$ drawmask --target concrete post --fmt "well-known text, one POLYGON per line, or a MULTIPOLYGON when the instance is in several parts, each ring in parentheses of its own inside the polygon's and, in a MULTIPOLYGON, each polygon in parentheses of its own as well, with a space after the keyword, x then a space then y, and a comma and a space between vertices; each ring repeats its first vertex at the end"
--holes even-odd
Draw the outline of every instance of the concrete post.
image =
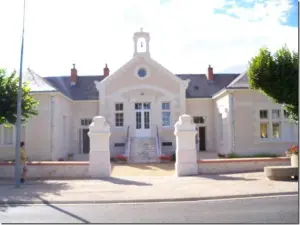
POLYGON ((104 117, 100 116, 95 116, 93 120, 89 127, 89 131, 88 135, 90 139, 89 165, 89 171, 90 177, 95 178, 101 178, 110 177, 111 173, 110 153, 109 146, 109 139, 111 134, 110 127, 107 123, 104 117))
POLYGON ((181 115, 175 125, 175 131, 174 133, 176 137, 176 159, 175 168, 176 176, 182 176, 197 175, 198 173, 197 154, 196 149, 195 136, 197 132, 196 127, 190 115, 181 115))

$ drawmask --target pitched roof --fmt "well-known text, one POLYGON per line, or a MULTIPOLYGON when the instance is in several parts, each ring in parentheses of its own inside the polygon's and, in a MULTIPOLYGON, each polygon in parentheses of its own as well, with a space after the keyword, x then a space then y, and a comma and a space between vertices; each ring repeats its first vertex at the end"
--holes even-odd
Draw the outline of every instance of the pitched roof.
POLYGON ((46 80, 53 86, 63 94, 71 99, 76 100, 97 100, 99 99, 99 95, 98 91, 94 82, 96 81, 100 81, 104 79, 104 76, 78 76, 76 84, 77 85, 71 86, 71 80, 70 76, 50 77, 45 77, 46 80))
POLYGON ((42 92, 57 91, 54 87, 50 85, 47 81, 30 69, 27 69, 24 74, 23 76, 23 80, 24 82, 28 82, 31 92, 42 92))
POLYGON ((207 80, 206 75, 204 74, 181 74, 176 76, 184 80, 189 79, 190 81, 188 87, 186 91, 186 98, 209 98, 227 86, 231 82, 240 75, 238 74, 214 74, 214 81, 212 82, 207 80))
MULTIPOLYGON (((98 92, 94 83, 94 81, 100 81, 104 79, 104 76, 79 76, 77 82, 75 86, 71 86, 70 76, 48 77, 44 79, 59 91, 71 99, 76 100, 98 100, 98 92)), ((186 93, 186 98, 207 98, 211 97, 216 93, 227 86, 229 84, 236 78, 240 75, 238 74, 214 74, 214 81, 212 82, 208 81, 205 74, 179 74, 178 77, 183 80, 189 79, 190 81, 186 93)))

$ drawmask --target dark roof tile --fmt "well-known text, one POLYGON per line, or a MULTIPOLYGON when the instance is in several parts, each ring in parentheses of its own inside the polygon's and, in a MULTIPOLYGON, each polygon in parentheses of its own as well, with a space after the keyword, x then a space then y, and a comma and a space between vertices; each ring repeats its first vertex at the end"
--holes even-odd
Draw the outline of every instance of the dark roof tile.
POLYGON ((190 81, 186 93, 186 97, 189 98, 210 98, 219 91, 224 88, 237 77, 238 77, 239 74, 214 74, 214 81, 208 81, 205 74, 179 74, 181 75, 176 75, 181 79, 185 80, 189 79, 190 81))
MULTIPOLYGON (((105 78, 101 75, 97 76, 79 76, 77 82, 75 86, 71 86, 70 76, 49 77, 45 77, 46 81, 49 83, 59 91, 66 96, 74 100, 98 100, 98 92, 94 83, 94 81, 101 81, 105 78)), ((186 93, 186 98, 210 98, 219 91, 226 87, 235 79, 240 75, 238 74, 214 74, 214 82, 208 81, 205 74, 178 74, 176 76, 183 80, 189 79, 190 81, 186 93)))
POLYGON ((71 83, 70 76, 50 77, 45 77, 46 80, 53 86, 63 94, 68 97, 74 100, 97 100, 98 98, 98 91, 94 82, 96 81, 100 81, 104 79, 104 77, 99 75, 100 76, 78 76, 77 82, 76 85, 72 86, 71 87, 71 83))

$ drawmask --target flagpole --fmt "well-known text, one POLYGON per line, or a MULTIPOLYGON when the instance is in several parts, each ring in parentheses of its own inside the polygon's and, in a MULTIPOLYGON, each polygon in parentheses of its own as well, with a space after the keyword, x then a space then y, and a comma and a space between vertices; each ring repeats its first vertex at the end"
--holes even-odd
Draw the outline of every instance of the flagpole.
POLYGON ((16 131, 16 137, 15 164, 15 185, 18 189, 20 186, 20 178, 21 172, 20 159, 20 150, 21 122, 21 117, 22 97, 22 80, 23 60, 24 40, 24 35, 25 15, 25 1, 27 0, 23 0, 23 20, 22 37, 21 48, 20 65, 20 69, 19 84, 18 88, 17 105, 17 112, 16 131))

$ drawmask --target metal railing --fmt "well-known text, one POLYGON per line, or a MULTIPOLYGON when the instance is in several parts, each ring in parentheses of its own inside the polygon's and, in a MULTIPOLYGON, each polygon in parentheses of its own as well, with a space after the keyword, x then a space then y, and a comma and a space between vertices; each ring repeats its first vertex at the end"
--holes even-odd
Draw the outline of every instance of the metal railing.
POLYGON ((161 147, 159 133, 158 126, 156 126, 156 142, 157 156, 159 157, 161 154, 161 147))

